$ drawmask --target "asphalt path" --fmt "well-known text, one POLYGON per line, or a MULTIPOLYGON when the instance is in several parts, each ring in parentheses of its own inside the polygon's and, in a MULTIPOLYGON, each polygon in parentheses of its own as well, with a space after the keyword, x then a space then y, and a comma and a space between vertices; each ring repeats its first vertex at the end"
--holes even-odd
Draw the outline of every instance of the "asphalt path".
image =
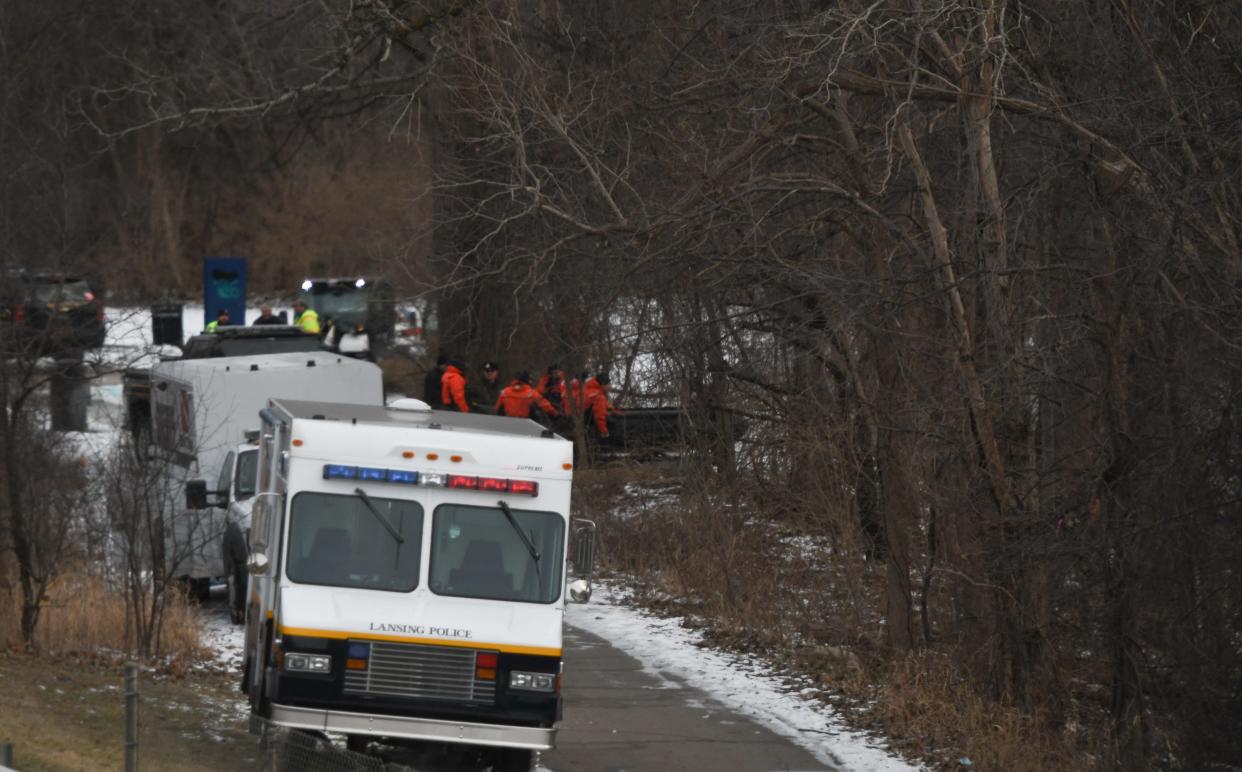
POLYGON ((671 675, 645 673, 641 663, 598 637, 567 625, 565 630, 563 692, 566 710, 554 750, 541 754, 540 767, 551 772, 625 772, 675 770, 762 772, 770 770, 829 770, 802 748, 726 708, 704 692, 689 687, 671 675))

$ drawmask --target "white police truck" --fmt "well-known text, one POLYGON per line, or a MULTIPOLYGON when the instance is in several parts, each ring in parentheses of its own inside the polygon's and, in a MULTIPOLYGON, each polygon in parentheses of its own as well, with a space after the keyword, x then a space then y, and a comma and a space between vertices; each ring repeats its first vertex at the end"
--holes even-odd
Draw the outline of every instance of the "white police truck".
POLYGON ((406 400, 412 409, 274 399, 261 414, 257 485, 249 543, 250 596, 246 614, 246 649, 243 681, 253 712, 283 727, 345 734, 354 749, 379 739, 467 746, 498 769, 530 769, 535 751, 552 748, 561 711, 562 628, 566 599, 587 599, 594 546, 594 524, 570 518, 573 444, 530 420, 431 410, 421 401, 406 400))

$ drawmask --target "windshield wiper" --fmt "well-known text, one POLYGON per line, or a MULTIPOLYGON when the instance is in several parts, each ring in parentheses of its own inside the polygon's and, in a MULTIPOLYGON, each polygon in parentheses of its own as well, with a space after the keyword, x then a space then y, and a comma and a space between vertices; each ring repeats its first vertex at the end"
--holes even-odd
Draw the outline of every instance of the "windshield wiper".
POLYGON ((498 504, 511 526, 517 533, 526 547, 537 567, 538 567, 541 556, 537 549, 517 523, 508 505, 502 499, 498 504))
POLYGON ((378 510, 373 504, 367 493, 362 488, 356 488, 355 492, 360 498, 366 507, 385 528, 395 541, 400 545, 404 545, 404 539, 400 534, 378 510))

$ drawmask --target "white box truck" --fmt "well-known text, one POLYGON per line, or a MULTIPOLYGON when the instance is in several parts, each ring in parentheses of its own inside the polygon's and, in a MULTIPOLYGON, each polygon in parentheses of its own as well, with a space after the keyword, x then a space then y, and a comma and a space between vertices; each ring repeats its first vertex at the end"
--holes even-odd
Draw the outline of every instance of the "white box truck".
POLYGON ((161 505, 165 512, 162 544, 155 545, 157 563, 169 576, 188 579, 196 594, 205 595, 213 578, 240 576, 246 550, 236 548, 248 522, 253 471, 246 466, 258 449, 246 445, 246 431, 258 431, 260 411, 271 397, 352 401, 383 405, 382 373, 376 365, 328 352, 319 351, 163 361, 153 366, 150 375, 151 457, 161 468, 161 505), (235 549, 225 550, 226 539, 235 549), (228 541, 230 523, 234 534, 228 541))
POLYGON ((248 564, 251 573, 243 683, 254 713, 280 726, 347 734, 352 748, 379 738, 447 744, 487 755, 497 770, 530 769, 535 751, 552 748, 561 711, 562 627, 567 594, 586 600, 594 546, 594 524, 570 518, 573 444, 527 419, 436 411, 413 399, 412 409, 274 399, 262 414, 257 491, 248 564), (570 581, 570 554, 580 578, 570 581))

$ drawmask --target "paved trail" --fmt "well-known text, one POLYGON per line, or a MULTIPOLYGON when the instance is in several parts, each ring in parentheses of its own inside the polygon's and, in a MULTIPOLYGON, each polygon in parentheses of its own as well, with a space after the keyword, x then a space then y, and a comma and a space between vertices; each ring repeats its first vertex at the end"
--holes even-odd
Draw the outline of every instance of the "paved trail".
POLYGON ((820 770, 827 769, 806 751, 748 719, 730 712, 710 697, 666 675, 661 678, 643 671, 642 664, 598 637, 567 626, 565 644, 565 675, 562 687, 566 703, 565 717, 558 735, 557 748, 543 755, 540 766, 552 772, 627 772, 641 770, 735 770, 739 772, 771 770, 820 770))

